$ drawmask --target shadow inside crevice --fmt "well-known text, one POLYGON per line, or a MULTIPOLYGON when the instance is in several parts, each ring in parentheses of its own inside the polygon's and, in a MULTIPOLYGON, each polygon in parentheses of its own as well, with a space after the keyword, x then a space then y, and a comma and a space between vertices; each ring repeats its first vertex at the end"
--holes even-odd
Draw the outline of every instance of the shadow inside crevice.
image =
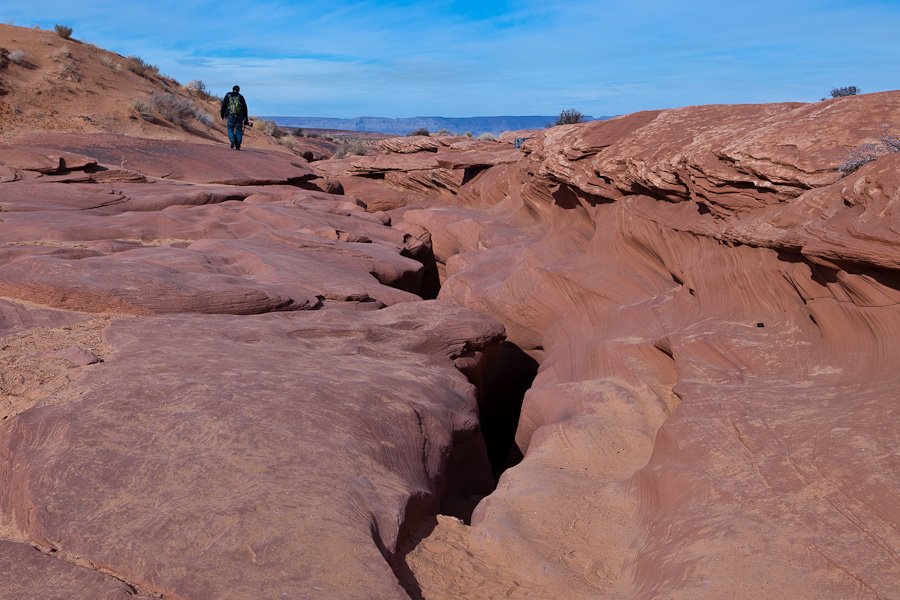
POLYGON ((482 433, 494 478, 498 479, 505 470, 519 463, 523 456, 515 441, 515 437, 525 393, 531 388, 539 366, 537 361, 512 342, 506 341, 485 350, 474 373, 466 373, 478 390, 478 403, 482 433))
POLYGON ((469 525, 475 507, 495 489, 502 472, 522 461, 522 453, 514 441, 524 396, 533 383, 539 366, 537 361, 511 342, 501 342, 477 352, 478 358, 473 367, 461 370, 477 389, 480 429, 457 433, 454 437, 450 453, 439 478, 435 497, 411 497, 405 512, 406 517, 398 535, 396 550, 393 554, 386 551, 375 526, 373 537, 400 584, 412 600, 425 600, 422 590, 406 558, 420 543, 431 535, 438 523, 437 515, 452 516, 469 525))

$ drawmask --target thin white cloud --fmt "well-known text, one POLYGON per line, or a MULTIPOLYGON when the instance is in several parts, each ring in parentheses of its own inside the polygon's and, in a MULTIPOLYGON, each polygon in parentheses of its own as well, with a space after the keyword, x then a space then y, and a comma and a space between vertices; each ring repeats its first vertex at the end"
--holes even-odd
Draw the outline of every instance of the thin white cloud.
POLYGON ((76 35, 126 54, 138 54, 181 80, 202 79, 214 90, 226 90, 238 79, 260 112, 352 116, 367 114, 398 116, 441 113, 455 116, 481 114, 553 114, 573 104, 584 113, 607 114, 682 104, 819 99, 834 85, 858 85, 868 92, 896 86, 893 76, 900 68, 900 45, 891 42, 900 28, 900 4, 887 0, 860 0, 852 4, 818 0, 759 0, 751 4, 698 0, 675 3, 668 0, 573 0, 563 3, 540 0, 438 0, 263 2, 140 3, 128 0, 76 4, 37 0, 15 6, 11 15, 20 25, 38 21, 49 27, 46 15, 75 25, 76 35), (167 14, 166 25, 160 25, 159 12, 167 14))

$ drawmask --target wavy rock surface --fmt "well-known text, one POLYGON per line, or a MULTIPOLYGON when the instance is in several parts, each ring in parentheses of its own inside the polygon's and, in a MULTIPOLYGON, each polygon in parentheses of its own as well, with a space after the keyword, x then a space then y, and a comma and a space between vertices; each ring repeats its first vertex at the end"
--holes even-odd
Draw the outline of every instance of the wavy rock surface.
POLYGON ((420 532, 425 539, 406 557, 424 597, 621 598, 891 598, 900 587, 898 488, 898 346, 892 341, 900 327, 900 297, 897 156, 885 156, 843 180, 836 170, 848 149, 881 136, 883 122, 897 122, 900 94, 888 93, 809 105, 702 107, 633 115, 601 123, 554 128, 529 140, 516 173, 499 178, 485 171, 479 195, 460 190, 461 207, 408 211, 405 218, 427 230, 446 269, 440 298, 491 314, 506 325, 510 338, 541 361, 539 373, 524 402, 515 440, 525 459, 502 476, 498 489, 477 507, 470 527, 440 516, 420 532))
POLYGON ((845 178, 836 169, 852 147, 879 139, 884 122, 900 122, 900 92, 813 104, 693 107, 533 132, 522 148, 452 138, 385 140, 382 155, 323 162, 314 169, 275 153, 231 153, 213 147, 83 135, 18 137, 0 157, 0 571, 0 598, 282 598, 892 598, 900 587, 898 418, 900 302, 899 155, 888 153, 845 178), (520 408, 509 389, 512 370, 538 370, 520 408))
POLYGON ((0 509, 11 532, 67 562, 85 561, 142 591, 174 598, 281 598, 303 591, 337 598, 406 597, 387 562, 407 512, 435 510, 437 481, 452 447, 479 441, 474 390, 448 359, 498 339, 503 331, 488 319, 433 302, 402 305, 348 319, 344 313, 329 311, 249 317, 185 315, 116 323, 102 332, 107 351, 103 363, 93 366, 78 397, 58 398, 23 412, 4 423, 1 476, 8 486, 0 494, 0 509))
POLYGON ((13 176, 0 185, 0 368, 0 598, 276 598, 306 596, 337 598, 407 598, 398 578, 397 545, 410 521, 486 494, 493 484, 477 419, 476 390, 454 362, 476 368, 482 354, 503 340, 502 325, 452 304, 420 301, 424 265, 414 258, 422 244, 342 196, 281 184, 305 178, 310 171, 264 153, 228 163, 215 148, 86 135, 42 137, 40 145, 23 143, 0 158, 13 176), (100 172, 117 151, 140 157, 128 183, 87 182, 80 176, 100 172), (179 152, 192 155, 177 171, 164 173, 179 152), (211 185, 220 175, 253 186, 211 185), (466 477, 452 487, 453 470, 465 467, 466 477), (268 176, 253 172, 263 162, 268 176))

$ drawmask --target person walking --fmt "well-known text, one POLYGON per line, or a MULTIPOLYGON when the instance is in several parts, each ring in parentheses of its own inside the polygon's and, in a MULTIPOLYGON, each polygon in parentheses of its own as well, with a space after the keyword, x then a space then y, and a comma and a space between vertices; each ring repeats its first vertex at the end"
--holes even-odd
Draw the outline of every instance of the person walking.
POLYGON ((240 87, 235 85, 232 92, 227 93, 223 98, 220 111, 220 118, 227 119, 227 132, 232 149, 240 150, 243 134, 243 125, 250 125, 248 117, 248 110, 246 102, 244 98, 240 93, 240 87))

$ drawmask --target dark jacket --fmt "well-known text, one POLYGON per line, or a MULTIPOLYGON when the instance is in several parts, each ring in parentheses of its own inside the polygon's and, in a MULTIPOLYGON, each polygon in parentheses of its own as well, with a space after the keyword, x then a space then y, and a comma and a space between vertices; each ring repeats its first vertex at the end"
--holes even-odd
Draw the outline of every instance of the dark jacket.
POLYGON ((246 125, 248 122, 248 110, 246 102, 243 96, 238 92, 229 92, 224 97, 221 104, 220 113, 221 118, 226 118, 228 115, 228 106, 230 97, 237 96, 239 103, 239 111, 237 115, 238 120, 242 121, 246 125))

